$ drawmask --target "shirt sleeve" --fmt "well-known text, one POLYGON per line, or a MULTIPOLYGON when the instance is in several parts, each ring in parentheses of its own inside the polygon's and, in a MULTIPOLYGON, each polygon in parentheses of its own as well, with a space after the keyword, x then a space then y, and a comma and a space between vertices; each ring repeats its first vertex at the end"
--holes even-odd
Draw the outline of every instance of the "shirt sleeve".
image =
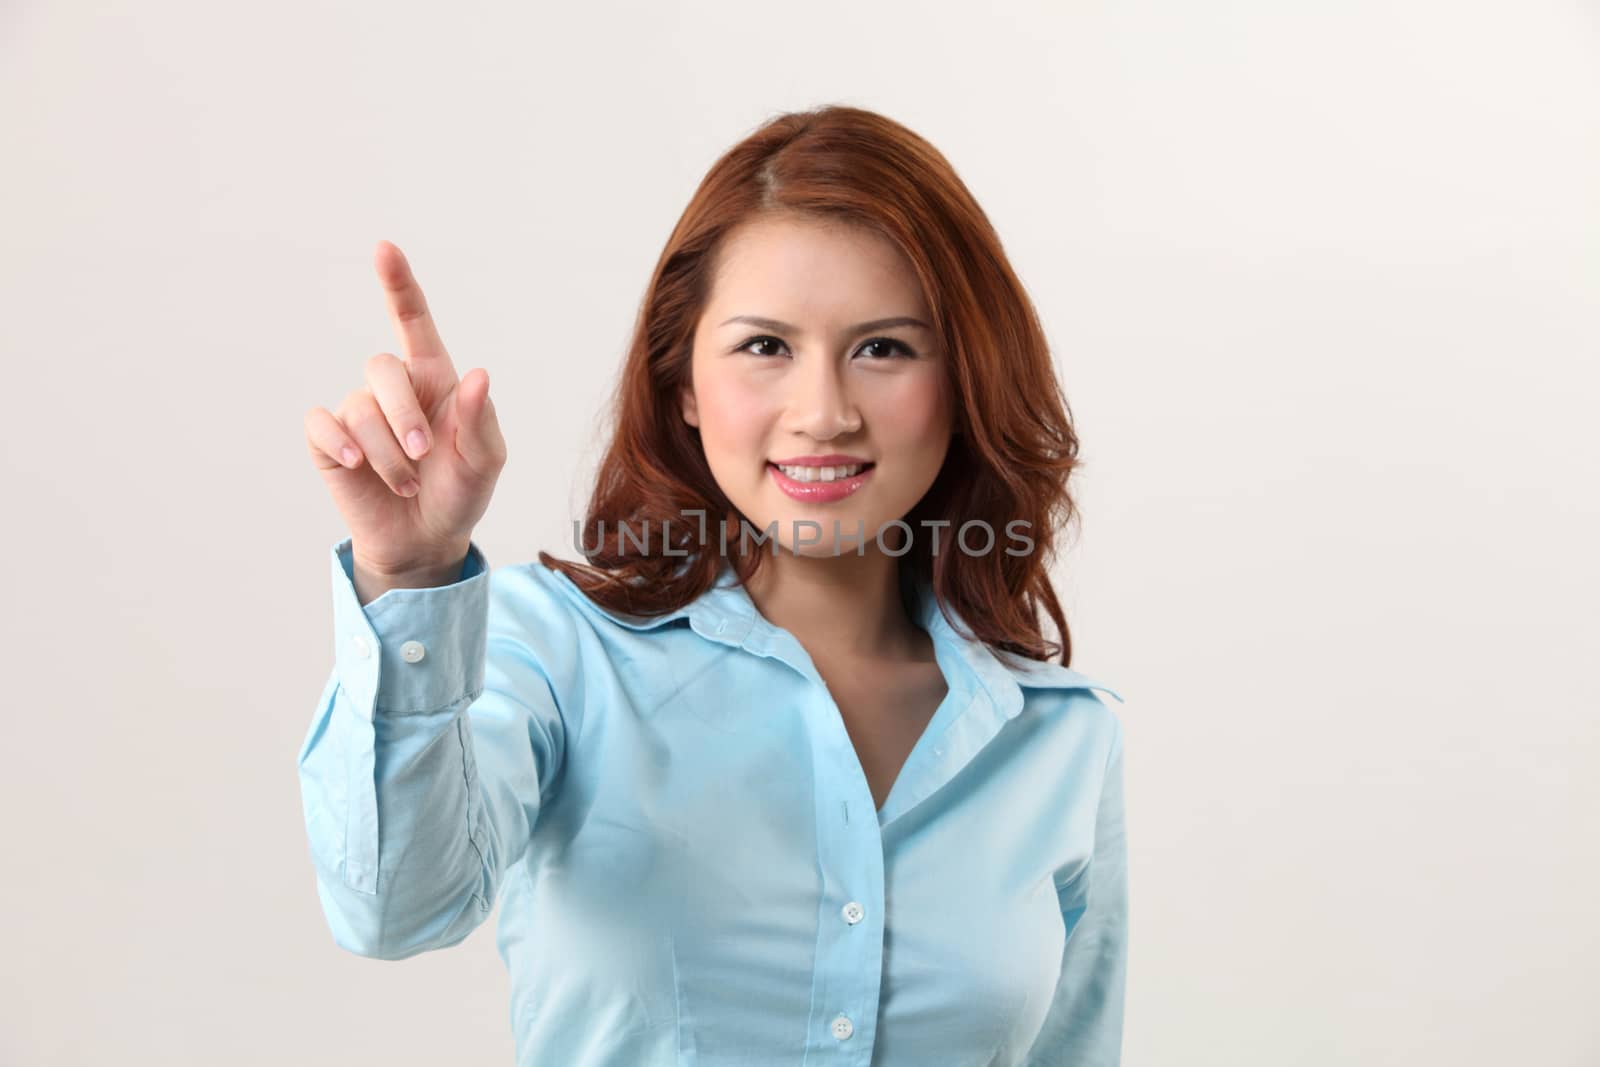
POLYGON ((430 589, 390 589, 363 607, 353 586, 349 538, 332 548, 335 661, 298 759, 303 811, 321 904, 336 944, 359 955, 394 961, 459 943, 487 918, 505 874, 527 851, 537 815, 559 770, 565 749, 566 715, 546 664, 573 649, 563 646, 560 615, 533 612, 540 639, 529 644, 521 613, 506 609, 509 592, 474 542, 457 581, 430 589))
POLYGON ((1127 864, 1123 795, 1122 725, 1113 718, 1115 726, 1105 769, 1095 820, 1095 837, 1091 862, 1058 892, 1067 936, 1062 958, 1061 974, 1048 1015, 1025 1062, 1028 1067, 1118 1067, 1121 1061, 1128 935, 1127 864))

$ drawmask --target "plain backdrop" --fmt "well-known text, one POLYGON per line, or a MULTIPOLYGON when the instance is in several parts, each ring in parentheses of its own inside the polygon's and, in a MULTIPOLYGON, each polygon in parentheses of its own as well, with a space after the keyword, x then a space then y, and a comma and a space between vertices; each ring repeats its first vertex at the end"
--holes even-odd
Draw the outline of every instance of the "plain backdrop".
POLYGON ((1600 831, 1600 455, 1596 417, 1600 292, 1600 36, 1592 3, 1185 2, 520 5, 0 3, 0 316, 4 582, 0 1064, 500 1064, 512 1060, 507 983, 488 922, 459 947, 397 963, 360 959, 334 946, 320 910, 302 824, 295 759, 333 661, 328 549, 345 534, 306 453, 302 416, 357 387, 370 354, 397 350, 370 261, 380 238, 409 255, 460 371, 487 366, 511 457, 478 538, 493 566, 568 551, 600 445, 597 429, 649 271, 691 191, 721 151, 778 112, 837 101, 881 110, 934 142, 985 206, 1044 320, 1083 442, 1082 530, 1058 571, 1081 670, 1125 696, 1132 927, 1124 1061, 1128 1066, 1600 1064, 1600 831))

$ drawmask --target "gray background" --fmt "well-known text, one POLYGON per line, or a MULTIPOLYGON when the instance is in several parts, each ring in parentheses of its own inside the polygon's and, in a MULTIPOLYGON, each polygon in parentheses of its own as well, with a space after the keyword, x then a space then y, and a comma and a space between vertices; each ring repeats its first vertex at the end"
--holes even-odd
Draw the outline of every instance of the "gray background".
POLYGON ((511 1061, 506 982, 488 923, 457 949, 390 964, 343 954, 323 925, 304 839, 294 760, 332 663, 328 548, 344 533, 305 452, 302 413, 359 385, 367 357, 396 347, 370 265, 376 240, 393 239, 410 256, 460 370, 487 366, 512 456, 478 538, 495 566, 567 549, 600 445, 594 429, 651 266, 686 199, 716 155, 774 112, 826 102, 859 103, 907 123, 942 149, 988 210, 1043 316, 1084 442, 1083 535, 1060 573, 1082 670, 1126 696, 1132 919, 1127 1065, 1592 1064, 1598 1061, 1599 586, 1595 419, 1600 158, 1593 4, 1154 2, 1043 4, 651 4, 572 7, 156 3, 0 4, 0 240, 5 707, 0 718, 6 873, 0 885, 0 1061, 9 1064, 491 1064, 511 1061))

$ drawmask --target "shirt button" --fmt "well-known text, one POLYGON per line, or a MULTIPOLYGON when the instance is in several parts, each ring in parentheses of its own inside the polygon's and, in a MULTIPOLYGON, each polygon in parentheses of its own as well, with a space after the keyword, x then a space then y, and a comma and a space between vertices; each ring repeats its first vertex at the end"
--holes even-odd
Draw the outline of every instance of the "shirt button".
POLYGON ((845 905, 842 910, 842 914, 846 922, 853 925, 859 922, 864 916, 864 909, 859 903, 852 901, 845 905))
POLYGON ((357 633, 352 636, 352 644, 358 656, 364 659, 369 657, 371 649, 369 643, 363 634, 357 633))
POLYGON ((403 659, 409 663, 415 663, 423 659, 425 655, 425 649, 421 643, 413 640, 405 642, 401 647, 400 652, 403 659))
POLYGON ((846 1015, 841 1014, 832 1022, 832 1032, 835 1037, 840 1040, 845 1040, 851 1036, 853 1032, 853 1025, 846 1015))

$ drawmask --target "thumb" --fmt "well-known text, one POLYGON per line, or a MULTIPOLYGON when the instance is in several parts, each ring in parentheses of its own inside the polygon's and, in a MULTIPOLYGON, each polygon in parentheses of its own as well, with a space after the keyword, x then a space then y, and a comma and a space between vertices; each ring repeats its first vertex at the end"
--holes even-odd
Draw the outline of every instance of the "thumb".
POLYGON ((458 383, 453 401, 456 418, 456 449, 469 468, 484 478, 494 476, 505 463, 506 449, 492 402, 488 395, 489 381, 486 369, 479 368, 470 372, 458 383))

